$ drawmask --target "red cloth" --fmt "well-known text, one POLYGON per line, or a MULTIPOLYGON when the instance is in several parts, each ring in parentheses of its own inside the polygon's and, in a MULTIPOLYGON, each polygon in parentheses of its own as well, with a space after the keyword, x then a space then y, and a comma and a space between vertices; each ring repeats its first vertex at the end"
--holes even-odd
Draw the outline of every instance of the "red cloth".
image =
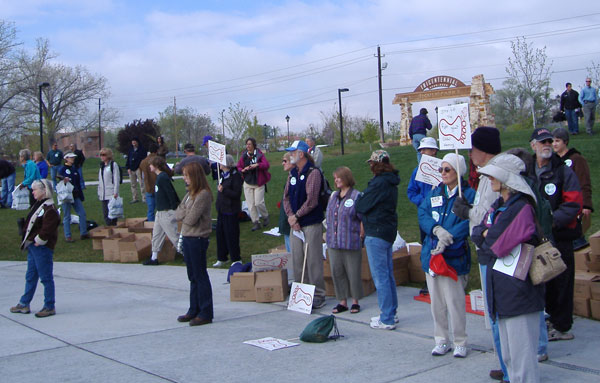
POLYGON ((457 273, 455 269, 447 264, 442 254, 436 254, 431 256, 429 268, 437 275, 446 276, 451 278, 457 282, 457 273))

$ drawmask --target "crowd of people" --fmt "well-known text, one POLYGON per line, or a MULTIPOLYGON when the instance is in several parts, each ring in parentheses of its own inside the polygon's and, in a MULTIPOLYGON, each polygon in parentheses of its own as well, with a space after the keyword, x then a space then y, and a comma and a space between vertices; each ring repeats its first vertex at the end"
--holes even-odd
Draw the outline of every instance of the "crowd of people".
MULTIPOLYGON (((503 153, 498 129, 481 126, 472 133, 469 160, 477 169, 478 179, 468 183, 467 160, 457 153, 444 154, 439 170, 441 182, 434 186, 416 180, 417 168, 413 172, 406 191, 409 200, 416 205, 422 246, 421 263, 431 301, 435 345, 430 354, 440 357, 452 351, 455 358, 468 357, 465 305, 465 291, 472 260, 470 241, 474 244, 499 367, 489 372, 492 378, 506 382, 539 382, 538 363, 548 359, 548 341, 573 340, 574 247, 585 245, 585 232, 589 228, 593 209, 589 167, 584 157, 574 148, 569 149, 569 134, 578 134, 569 119, 569 128, 537 128, 530 134, 529 150, 518 148, 503 153), (523 281, 498 270, 493 266, 520 246, 540 244, 544 238, 552 241, 568 269, 546 284, 534 285, 528 276, 523 281), (552 215, 542 219, 542 206, 548 206, 552 215)), ((398 233, 397 203, 400 178, 388 152, 376 149, 366 161, 372 176, 364 190, 359 192, 351 169, 342 165, 332 173, 336 191, 323 200, 326 178, 321 169, 323 156, 312 136, 305 141, 297 140, 286 150, 281 162, 287 177, 282 193, 278 226, 292 257, 295 281, 314 285, 313 310, 325 306, 325 286, 323 274, 323 244, 325 240, 337 302, 331 312, 357 314, 364 294, 361 281, 361 249, 364 245, 376 292, 380 315, 370 318, 371 329, 394 330, 399 322, 397 290, 393 272, 392 247, 398 233)), ((216 223, 217 267, 241 263, 239 223, 243 191, 253 231, 270 225, 264 196, 270 177, 270 164, 254 138, 249 137, 237 163, 229 154, 222 165, 196 154, 193 144, 184 146, 185 158, 171 170, 164 158, 166 147, 162 138, 145 150, 134 137, 125 165, 131 179, 132 203, 139 202, 138 182, 148 208, 147 221, 154 221, 151 258, 143 264, 156 266, 166 236, 184 256, 190 285, 190 301, 188 311, 176 319, 194 326, 213 322, 213 301, 206 256, 212 227, 211 212, 213 197, 207 175, 217 172, 216 223), (188 191, 181 200, 173 185, 173 174, 182 174, 188 191)), ((86 158, 75 149, 63 154, 54 144, 45 161, 42 155, 25 149, 18 154, 25 173, 21 187, 31 190, 32 207, 26 219, 22 246, 28 253, 25 293, 10 312, 27 314, 39 278, 45 289, 44 306, 37 317, 55 315, 52 255, 57 239, 58 213, 52 198, 58 182, 73 184, 73 201, 62 204, 65 241, 73 242, 70 229, 71 207, 80 215, 80 238, 88 238, 81 166, 86 158), (45 179, 49 168, 52 182, 45 179)), ((106 225, 117 224, 108 215, 108 201, 119 196, 120 171, 109 148, 101 148, 98 192, 106 225)), ((439 151, 435 138, 426 136, 431 126, 424 107, 410 130, 419 160, 423 155, 436 157, 439 151)), ((4 184, 14 185, 14 166, 5 161, 0 163, 3 186, 2 205, 10 205, 10 193, 5 194, 4 184)), ((564 108, 572 106, 567 96, 564 108)))

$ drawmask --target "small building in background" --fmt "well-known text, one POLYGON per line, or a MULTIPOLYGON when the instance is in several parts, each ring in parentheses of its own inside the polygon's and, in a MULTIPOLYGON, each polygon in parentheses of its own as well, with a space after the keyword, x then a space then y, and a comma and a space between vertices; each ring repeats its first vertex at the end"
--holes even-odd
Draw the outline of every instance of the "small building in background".
MULTIPOLYGON (((86 157, 99 157, 99 131, 86 131, 88 132, 66 133, 57 133, 55 137, 58 145, 58 148, 64 152, 69 150, 69 145, 73 143, 77 146, 78 149, 82 150, 86 157)), ((104 142, 104 136, 102 133, 102 142, 104 142)))

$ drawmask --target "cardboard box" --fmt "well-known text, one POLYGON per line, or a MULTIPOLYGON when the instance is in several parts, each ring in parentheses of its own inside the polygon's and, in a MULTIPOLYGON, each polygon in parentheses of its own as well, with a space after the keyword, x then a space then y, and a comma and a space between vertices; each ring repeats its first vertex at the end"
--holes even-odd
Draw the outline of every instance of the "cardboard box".
POLYGON ((289 270, 292 264, 292 257, 291 253, 284 252, 280 253, 257 254, 251 255, 252 269, 253 272, 267 271, 284 269, 289 270))
POLYGON ((332 277, 331 266, 330 262, 329 253, 326 259, 324 260, 323 265, 323 274, 324 278, 330 278, 332 277))
POLYGON ((592 273, 600 273, 600 261, 591 261, 586 263, 588 271, 592 273))
POLYGON ((591 299, 597 300, 600 301, 600 281, 591 281, 590 283, 590 287, 591 299))
POLYGON ((136 226, 140 223, 144 222, 148 218, 144 217, 140 217, 138 218, 126 218, 125 221, 125 227, 129 228, 130 227, 136 226))
POLYGON ((231 275, 230 280, 230 301, 256 301, 255 286, 255 272, 239 272, 231 275))
POLYGON ((285 300, 288 293, 288 284, 287 269, 281 269, 279 270, 265 271, 256 273, 255 288, 256 302, 280 302, 285 300))
POLYGON ((364 297, 371 295, 376 289, 373 281, 372 279, 370 280, 362 280, 362 284, 364 297))
POLYGON ((124 227, 121 228, 117 227, 113 227, 112 231, 114 235, 115 234, 122 234, 126 236, 131 234, 128 228, 124 227))
POLYGON ((409 276, 410 282, 417 283, 422 283, 426 282, 425 272, 423 270, 420 266, 418 268, 411 265, 410 265, 408 271, 409 269, 409 276))
POLYGON ((335 290, 333 282, 332 277, 324 277, 325 287, 326 292, 325 293, 326 296, 335 296, 335 290))
POLYGON ((129 226, 128 229, 130 232, 137 233, 152 233, 154 225, 154 222, 143 221, 145 222, 140 222, 135 225, 129 226))
POLYGON ((574 297, 582 299, 591 299, 591 291, 592 283, 600 283, 600 275, 591 273, 576 271, 575 275, 574 288, 574 297))
POLYGON ((597 300, 594 299, 590 300, 590 305, 591 317, 594 319, 600 320, 600 300, 597 300))
POLYGON ((117 233, 115 234, 113 233, 112 235, 106 238, 102 239, 102 246, 104 261, 113 261, 120 262, 120 256, 118 242, 127 235, 117 233))
MULTIPOLYGON (((171 242, 167 236, 163 243, 161 250, 158 255, 158 262, 161 263, 171 262, 175 259, 176 251, 175 247, 171 242)), ((152 233, 137 232, 135 235, 137 237, 143 237, 147 238, 151 241, 152 237, 152 233)))
POLYGON ((394 277, 396 285, 397 286, 404 285, 408 284, 410 280, 409 271, 408 267, 404 268, 397 269, 399 268, 394 268, 394 277))
POLYGON ((580 298, 574 298, 573 303, 573 314, 576 315, 583 317, 590 317, 591 315, 590 303, 590 299, 580 298))
POLYGON ((145 237, 136 236, 134 233, 118 241, 118 245, 120 257, 120 261, 123 263, 132 262, 139 262, 151 257, 152 249, 151 240, 145 237))
POLYGON ((108 226, 99 226, 89 231, 90 238, 92 238, 92 242, 93 250, 102 250, 102 240, 112 235, 112 228, 108 226))
POLYGON ((421 269, 421 263, 420 258, 422 246, 418 243, 415 242, 411 243, 407 243, 407 249, 408 253, 410 256, 409 267, 413 267, 416 271, 417 268, 421 269))
POLYGON ((287 250, 284 243, 281 245, 271 249, 269 249, 269 253, 283 253, 287 252, 287 250))
POLYGON ((589 255, 591 250, 589 246, 588 246, 584 248, 574 252, 575 270, 580 271, 588 272, 589 271, 587 263, 591 261, 589 255))
POLYGON ((600 231, 598 231, 590 236, 588 240, 590 244, 591 249, 591 253, 595 255, 600 255, 600 231))

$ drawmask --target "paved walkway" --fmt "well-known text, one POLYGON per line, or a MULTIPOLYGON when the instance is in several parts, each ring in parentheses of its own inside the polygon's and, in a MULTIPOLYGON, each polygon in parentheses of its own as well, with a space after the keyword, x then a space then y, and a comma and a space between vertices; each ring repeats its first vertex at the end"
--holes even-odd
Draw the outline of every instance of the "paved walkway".
MULTIPOLYGON (((451 354, 441 357, 432 357, 432 322, 428 304, 413 301, 418 289, 398 287, 400 323, 395 331, 374 330, 369 328, 370 317, 378 314, 375 293, 361 301, 363 311, 358 314, 338 314, 338 327, 344 339, 320 344, 302 343, 296 347, 275 351, 267 351, 247 345, 242 341, 270 336, 283 339, 296 339, 308 322, 329 312, 336 302, 329 297, 326 306, 310 316, 288 311, 285 303, 263 304, 248 302, 230 302, 225 270, 210 269, 214 297, 215 322, 207 326, 193 327, 176 322, 176 317, 187 310, 189 286, 185 268, 174 266, 147 267, 135 264, 56 263, 54 267, 58 315, 40 320, 33 315, 11 314, 8 309, 17 302, 23 290, 26 264, 22 262, 0 262, 0 380, 7 382, 223 382, 308 382, 492 382, 487 372, 498 365, 493 353, 490 333, 485 329, 483 317, 467 313, 467 329, 471 351, 466 359, 453 358, 451 354)), ((541 364, 542 382, 600 382, 600 322, 577 318, 574 325, 575 340, 550 343, 550 361, 541 364)), ((42 305, 43 288, 39 286, 31 310, 39 310, 42 305)))

